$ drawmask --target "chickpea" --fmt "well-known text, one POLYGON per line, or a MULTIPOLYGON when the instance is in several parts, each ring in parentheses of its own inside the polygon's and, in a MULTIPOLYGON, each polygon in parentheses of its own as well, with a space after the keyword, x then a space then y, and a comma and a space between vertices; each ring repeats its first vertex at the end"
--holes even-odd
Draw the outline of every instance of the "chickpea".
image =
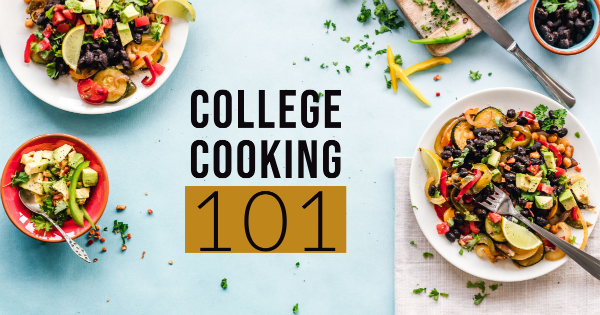
POLYGON ((569 140, 565 139, 566 138, 562 138, 558 140, 557 142, 558 144, 562 144, 566 147, 565 148, 569 146, 570 144, 569 140))
POLYGON ((539 136, 539 140, 542 141, 547 141, 547 139, 545 135, 540 134, 539 136))
POLYGON ((32 20, 33 19, 28 19, 25 21, 25 25, 28 29, 29 28, 33 27, 34 23, 32 20))
POLYGON ((517 138, 520 134, 520 132, 515 130, 512 131, 512 136, 513 138, 517 138))
POLYGON ((553 143, 555 143, 558 139, 558 138, 557 134, 552 134, 547 137, 548 141, 548 142, 553 143))
POLYGON ((468 133, 466 138, 469 139, 475 139, 474 133, 472 131, 468 131, 470 132, 468 133))
POLYGON ((535 121, 535 123, 534 121, 532 125, 531 123, 531 129, 532 131, 536 131, 541 129, 539 123, 540 122, 535 121))
POLYGON ((564 168, 569 168, 572 164, 571 159, 567 157, 564 157, 563 160, 563 164, 564 168))
POLYGON ((553 234, 557 234, 558 232, 558 227, 556 225, 552 225, 550 229, 550 230, 553 234))
POLYGON ((570 146, 566 147, 566 148, 564 153, 566 157, 571 158, 573 155, 573 146, 570 146))
POLYGON ((533 140, 538 140, 539 138, 539 134, 537 132, 533 132, 531 135, 533 140))
POLYGON ((559 144, 557 147, 557 148, 560 153, 563 153, 565 150, 566 149, 564 145, 563 144, 559 144))
POLYGON ((136 59, 136 55, 134 54, 129 54, 129 55, 128 57, 130 62, 134 62, 136 59))
POLYGON ((531 152, 530 154, 530 158, 540 159, 538 158, 540 158, 540 154, 537 152, 531 152))
POLYGON ((507 150, 507 147, 506 146, 502 146, 500 147, 499 147, 498 151, 499 149, 499 153, 500 152, 507 150))

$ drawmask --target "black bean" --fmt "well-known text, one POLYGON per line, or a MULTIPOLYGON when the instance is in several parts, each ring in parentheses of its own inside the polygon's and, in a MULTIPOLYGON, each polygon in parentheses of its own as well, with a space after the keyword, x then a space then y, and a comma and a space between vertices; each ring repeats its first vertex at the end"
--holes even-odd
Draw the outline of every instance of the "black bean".
MULTIPOLYGON (((461 237, 461 231, 457 228, 453 228, 449 231, 453 234, 454 234, 457 239, 461 237)), ((463 222, 464 224, 464 221, 463 222)))
POLYGON ((537 7, 535 12, 535 16, 540 19, 544 20, 547 19, 548 15, 548 13, 543 9, 545 8, 537 7))
POLYGON ((466 142, 467 145, 473 145, 474 143, 472 139, 467 139, 466 142))
POLYGON ((480 137, 485 135, 488 134, 488 130, 486 128, 480 127, 482 128, 478 128, 474 129, 473 134, 474 132, 475 137, 479 138, 480 137))
POLYGON ((147 13, 150 13, 152 10, 154 6, 154 5, 152 1, 148 1, 148 4, 147 5, 143 7, 143 11, 147 13))
POLYGON ((535 218, 535 223, 540 226, 542 226, 542 227, 547 225, 547 220, 544 218, 540 216, 539 216, 535 218))
POLYGON ((488 214, 488 212, 485 208, 477 207, 475 210, 475 214, 479 219, 484 220, 488 214))
POLYGON ((474 162, 472 160, 469 160, 465 161, 463 165, 469 169, 471 169, 473 165, 474 162))
POLYGON ((91 45, 91 49, 94 50, 98 50, 100 49, 100 45, 97 43, 92 43, 91 45))
POLYGON ((114 58, 115 54, 115 52, 113 48, 108 48, 106 51, 107 56, 109 60, 114 58))
POLYGON ((531 215, 528 210, 521 210, 520 213, 522 216, 526 217, 526 218, 531 216, 531 215))
POLYGON ((480 149, 484 147, 486 143, 486 141, 480 139, 476 139, 474 142, 475 147, 476 147, 480 149))
POLYGON ((555 196, 557 196, 561 194, 564 190, 564 186, 563 185, 559 185, 555 187, 554 187, 553 191, 555 196))
POLYGON ((581 42, 584 38, 585 37, 584 34, 578 33, 575 39, 575 43, 577 43, 581 42))
POLYGON ((516 160, 520 161, 523 165, 527 165, 526 166, 530 164, 530 158, 526 156, 516 156, 516 160))
POLYGON ((512 192, 513 192, 517 189, 515 185, 511 183, 507 184, 506 187, 507 191, 512 192))
POLYGON ((578 19, 576 19, 574 24, 577 32, 580 34, 584 34, 587 32, 587 28, 585 24, 582 20, 578 19))
POLYGON ((463 178, 467 176, 469 173, 465 168, 461 168, 459 174, 459 176, 463 178))
POLYGON ((106 54, 107 53, 103 53, 99 56, 98 65, 101 70, 102 68, 102 70, 107 68, 108 66, 108 58, 106 54))
POLYGON ((129 61, 128 55, 125 49, 122 49, 119 51, 121 59, 128 61, 129 61))
POLYGON ((452 151, 453 149, 453 147, 449 146, 444 146, 443 150, 446 151, 452 151))
POLYGON ((557 133, 558 137, 562 138, 564 137, 568 134, 568 130, 567 128, 564 128, 560 129, 557 133))
POLYGON ((570 29, 563 29, 558 32, 559 36, 559 39, 570 39, 571 35, 571 33, 570 29))
POLYGON ((557 19, 561 19, 564 14, 565 10, 564 10, 563 6, 559 6, 557 10, 554 13, 554 18, 557 19))
POLYGON ((502 132, 498 129, 494 129, 496 128, 488 130, 488 134, 493 137, 495 136, 499 136, 501 133, 502 132))
POLYGON ((572 161, 571 167, 575 167, 578 166, 579 163, 573 158, 571 158, 571 163, 572 161))
POLYGON ((133 33, 133 42, 139 45, 140 44, 142 43, 142 34, 140 33, 133 33))
POLYGON ((521 146, 518 146, 516 149, 517 154, 523 156, 527 154, 525 153, 527 153, 525 148, 521 146))
POLYGON ((86 50, 85 59, 85 63, 89 65, 93 62, 93 59, 94 57, 92 52, 88 50, 87 52, 86 50))
POLYGON ((559 47, 565 49, 571 47, 573 45, 573 41, 569 39, 560 39, 559 42, 559 47))
POLYGON ((462 152, 461 150, 457 149, 453 149, 452 152, 452 156, 455 158, 457 158, 461 156, 462 152))
POLYGON ((428 192, 429 196, 433 197, 434 196, 436 191, 436 187, 434 185, 430 185, 428 189, 428 192))
POLYGON ((591 13, 589 11, 585 10, 583 10, 580 15, 581 20, 584 21, 590 18, 591 18, 591 13))
POLYGON ((486 148, 480 150, 480 154, 483 156, 487 156, 489 153, 490 149, 486 148))
POLYGON ((516 179, 516 175, 513 173, 509 172, 505 172, 504 177, 505 178, 507 182, 514 182, 516 179))
POLYGON ((534 142, 534 143, 529 149, 530 152, 535 152, 541 149, 542 144, 538 142, 534 142))
POLYGON ((500 126, 500 129, 503 134, 507 134, 511 132, 512 129, 511 128, 502 126, 501 128, 500 126))
POLYGON ((580 13, 585 6, 585 2, 583 1, 577 1, 577 5, 576 9, 580 11, 580 13))
POLYGON ((568 19, 573 20, 575 20, 579 15, 579 11, 578 9, 574 9, 572 10, 567 12, 567 15, 568 19))
POLYGON ((523 126, 524 126, 528 123, 528 119, 524 117, 518 117, 517 120, 517 124, 523 126))
POLYGON ((510 118, 515 118, 516 114, 516 111, 513 109, 509 109, 506 114, 507 117, 510 118))
POLYGON ((458 214, 453 217, 454 225, 455 226, 461 226, 465 223, 464 219, 460 214, 459 216, 458 214))
POLYGON ((589 28, 591 28, 594 24, 594 20, 590 18, 591 19, 587 19, 585 22, 585 25, 589 28))
POLYGON ((125 69, 129 69, 131 68, 131 64, 129 60, 122 60, 122 62, 121 62, 123 66, 125 69))
POLYGON ((445 234, 445 236, 449 242, 454 243, 456 240, 456 236, 452 233, 449 232, 445 234))
POLYGON ((447 160, 452 157, 452 155, 451 151, 444 151, 441 153, 441 157, 443 160, 447 160))

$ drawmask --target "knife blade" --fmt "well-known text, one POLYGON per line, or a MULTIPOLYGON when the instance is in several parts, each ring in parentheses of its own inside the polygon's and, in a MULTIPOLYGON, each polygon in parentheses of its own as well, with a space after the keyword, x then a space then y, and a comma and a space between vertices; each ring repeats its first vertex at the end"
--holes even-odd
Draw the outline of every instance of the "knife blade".
POLYGON ((477 25, 495 41, 508 51, 516 42, 512 37, 495 18, 490 15, 487 11, 474 0, 455 0, 463 10, 465 12, 469 15, 477 25))

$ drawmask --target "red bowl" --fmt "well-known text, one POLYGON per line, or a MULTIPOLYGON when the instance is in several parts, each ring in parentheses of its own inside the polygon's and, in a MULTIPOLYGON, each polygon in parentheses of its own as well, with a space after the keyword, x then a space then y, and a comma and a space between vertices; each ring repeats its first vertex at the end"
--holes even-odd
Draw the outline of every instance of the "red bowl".
MULTIPOLYGON (((83 154, 86 161, 90 161, 90 167, 98 172, 98 184, 91 189, 90 197, 86 203, 86 209, 94 223, 98 222, 104 211, 107 204, 109 192, 109 183, 107 171, 101 159, 91 146, 76 137, 65 134, 56 133, 41 135, 29 140, 19 147, 11 156, 5 166, 0 183, 2 187, 11 181, 11 176, 17 171, 23 171, 24 167, 20 162, 22 154, 40 150, 52 150, 65 144, 71 145, 79 153, 83 154)), ((19 187, 14 187, 10 186, 1 188, 0 193, 2 203, 8 217, 17 228, 27 235, 37 240, 48 242, 65 242, 62 236, 55 228, 49 232, 35 230, 30 220, 33 213, 24 206, 19 197, 19 187)), ((83 227, 77 226, 72 219, 65 222, 62 229, 73 239, 85 234, 92 226, 85 220, 83 227)))

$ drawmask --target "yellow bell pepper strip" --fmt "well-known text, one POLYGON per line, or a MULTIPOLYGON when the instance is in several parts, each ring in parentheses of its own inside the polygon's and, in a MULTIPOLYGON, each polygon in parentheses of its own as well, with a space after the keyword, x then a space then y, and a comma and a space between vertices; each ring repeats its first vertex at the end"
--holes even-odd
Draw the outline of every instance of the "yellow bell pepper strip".
POLYGON ((395 70, 392 65, 396 65, 393 53, 392 52, 391 48, 388 44, 387 51, 387 57, 388 65, 390 69, 391 80, 394 93, 398 92, 397 91, 397 80, 393 79, 397 77, 397 73, 396 75, 395 70))
MULTIPOLYGON (((395 64, 389 69, 394 69, 397 76, 410 90, 414 92, 417 97, 425 104, 428 106, 432 105, 431 104, 423 95, 409 80, 404 73, 399 65, 395 64)), ((396 80, 392 80, 393 83, 396 80)))
POLYGON ((408 76, 414 73, 414 72, 427 70, 434 67, 444 64, 448 64, 452 62, 451 61, 450 59, 446 57, 435 57, 428 60, 414 65, 408 68, 403 71, 406 76, 408 76))

